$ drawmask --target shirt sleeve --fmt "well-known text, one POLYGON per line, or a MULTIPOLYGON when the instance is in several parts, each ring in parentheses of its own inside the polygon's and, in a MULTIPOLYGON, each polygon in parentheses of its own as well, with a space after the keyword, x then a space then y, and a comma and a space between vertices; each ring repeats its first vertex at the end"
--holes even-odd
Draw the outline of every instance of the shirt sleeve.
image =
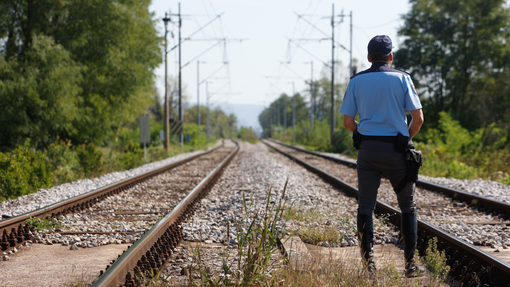
POLYGON ((418 110, 416 109, 421 109, 422 107, 421 103, 416 91, 413 83, 410 77, 406 75, 403 80, 403 86, 405 94, 405 109, 409 111, 418 110))
POLYGON ((349 116, 354 117, 358 114, 358 109, 356 104, 356 100, 354 94, 354 81, 351 79, 346 90, 346 92, 344 98, 342 102, 341 107, 339 112, 343 114, 349 116))

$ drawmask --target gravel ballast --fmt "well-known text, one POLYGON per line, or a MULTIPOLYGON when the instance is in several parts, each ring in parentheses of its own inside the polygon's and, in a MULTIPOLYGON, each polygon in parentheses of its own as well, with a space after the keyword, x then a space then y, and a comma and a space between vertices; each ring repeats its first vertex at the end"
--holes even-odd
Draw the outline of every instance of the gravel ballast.
MULTIPOLYGON (((5 201, 0 203, 0 221, 1 215, 12 216, 17 216, 49 205, 54 203, 80 195, 103 187, 133 176, 139 175, 164 166, 184 159, 203 152, 204 151, 196 151, 177 155, 160 161, 149 163, 139 167, 121 172, 115 172, 103 175, 93 179, 83 179, 53 187, 48 189, 42 189, 35 193, 30 194, 14 199, 5 201)), ((216 146, 222 143, 219 141, 216 146)))

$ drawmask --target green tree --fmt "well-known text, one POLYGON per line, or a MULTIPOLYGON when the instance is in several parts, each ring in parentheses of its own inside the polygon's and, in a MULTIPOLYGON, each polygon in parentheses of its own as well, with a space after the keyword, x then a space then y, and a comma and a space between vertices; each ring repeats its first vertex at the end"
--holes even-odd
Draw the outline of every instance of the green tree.
MULTIPOLYGON (((19 107, 13 105, 21 94, 14 92, 21 84, 26 85, 26 90, 34 90, 39 93, 30 97, 43 99, 54 97, 53 93, 64 94, 75 100, 62 101, 66 109, 49 105, 38 105, 41 114, 59 114, 74 109, 72 118, 58 119, 66 128, 57 128, 51 123, 41 123, 37 117, 27 117, 22 126, 10 124, 9 129, 20 129, 19 137, 31 137, 34 133, 33 129, 41 129, 40 134, 59 135, 63 138, 71 138, 75 144, 90 142, 101 143, 113 136, 117 136, 122 128, 132 122, 137 121, 137 116, 147 110, 151 103, 151 95, 155 93, 154 86, 154 70, 161 61, 160 39, 157 35, 152 14, 148 10, 150 0, 133 1, 129 0, 92 0, 88 1, 74 0, 37 1, 31 0, 8 0, 0 2, 0 38, 4 39, 4 44, 0 51, 0 80, 3 84, 0 97, 9 99, 14 113, 18 113, 19 107), (36 73, 47 64, 40 58, 50 62, 49 69, 66 69, 70 72, 63 72, 48 81, 54 86, 45 89, 39 88, 41 82, 47 77, 45 73, 36 73), (44 50, 61 49, 62 54, 51 60, 45 56, 44 50), (40 57, 33 57, 39 50, 40 57), (32 70, 18 67, 32 67, 32 70), (64 64, 61 68, 58 61, 64 64)), ((0 145, 11 149, 20 142, 19 138, 2 136, 0 145)), ((34 140, 34 144, 44 146, 52 142, 44 140, 38 142, 34 140)))
MULTIPOLYGON (((461 1, 445 0, 411 0, 412 9, 403 16, 404 24, 399 31, 399 35, 406 37, 400 48, 395 54, 394 66, 411 72, 419 93, 422 97, 427 117, 426 125, 435 125, 439 119, 439 111, 449 111, 466 127, 473 130, 492 120, 502 120, 502 116, 485 117, 484 112, 491 113, 502 109, 498 105, 503 102, 502 93, 505 89, 498 86, 500 82, 507 83, 510 51, 508 40, 510 36, 510 15, 504 0, 465 0, 461 1)), ((503 109, 508 112, 508 100, 503 109)))
POLYGON ((70 53, 50 37, 42 35, 33 35, 31 47, 23 55, 31 60, 19 61, 12 57, 10 59, 0 56, 0 99, 2 110, 0 114, 0 149, 12 149, 24 142, 25 138, 31 138, 33 146, 44 147, 54 142, 56 136, 67 137, 76 136, 78 132, 73 122, 77 121, 78 110, 81 100, 79 95, 82 91, 80 87, 82 68, 71 59, 70 53))

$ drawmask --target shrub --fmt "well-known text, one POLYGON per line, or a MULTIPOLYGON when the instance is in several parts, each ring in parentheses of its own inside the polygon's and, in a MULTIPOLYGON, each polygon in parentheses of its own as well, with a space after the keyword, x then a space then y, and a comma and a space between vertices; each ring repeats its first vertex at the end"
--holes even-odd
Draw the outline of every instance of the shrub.
POLYGON ((46 152, 46 156, 51 167, 53 174, 53 184, 63 183, 72 181, 77 178, 80 171, 80 167, 77 154, 75 150, 72 145, 70 140, 62 140, 57 137, 57 140, 49 146, 46 152))
POLYGON ((200 126, 195 123, 184 123, 184 134, 190 134, 191 136, 191 140, 188 144, 189 146, 196 147, 204 145, 207 143, 207 137, 205 133, 203 131, 204 127, 205 126, 201 125, 200 126))
POLYGON ((450 270, 450 266, 446 265, 446 256, 444 251, 440 252, 437 249, 437 238, 435 237, 431 239, 430 238, 428 246, 426 250, 426 254, 422 261, 426 267, 431 273, 434 279, 440 279, 442 282, 446 278, 450 270))
POLYGON ((93 143, 85 144, 78 147, 77 155, 78 157, 80 168, 83 173, 86 177, 95 176, 99 175, 101 173, 102 159, 102 155, 101 151, 98 151, 93 143))
POLYGON ((122 149, 121 153, 118 158, 121 164, 122 168, 127 169, 131 169, 141 165, 144 163, 144 154, 143 150, 138 146, 140 145, 136 145, 130 142, 125 146, 122 149))
POLYGON ((243 141, 249 142, 252 143, 256 143, 258 140, 258 138, 254 131, 253 131, 251 127, 247 128, 246 127, 242 127, 238 133, 238 135, 237 137, 243 141))
POLYGON ((53 177, 51 170, 44 153, 30 149, 30 141, 28 138, 23 145, 18 147, 10 153, 0 153, 0 201, 25 195, 36 191, 41 188, 46 188, 51 186, 53 177))
POLYGON ((48 216, 48 217, 43 218, 39 218, 35 217, 35 218, 31 217, 25 221, 28 226, 34 227, 37 231, 48 230, 53 230, 57 228, 61 228, 62 223, 55 218, 52 218, 48 216))

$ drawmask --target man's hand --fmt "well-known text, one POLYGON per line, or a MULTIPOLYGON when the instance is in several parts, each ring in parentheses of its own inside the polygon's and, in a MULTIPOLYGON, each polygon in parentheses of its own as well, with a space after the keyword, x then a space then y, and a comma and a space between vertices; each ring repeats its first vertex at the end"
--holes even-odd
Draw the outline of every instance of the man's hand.
POLYGON ((344 126, 352 132, 354 132, 357 128, 357 124, 359 124, 355 121, 355 117, 351 117, 346 115, 344 115, 344 126))
POLYGON ((424 116, 422 110, 423 109, 420 109, 416 110, 410 111, 412 119, 409 125, 409 134, 411 139, 418 133, 424 121, 424 116))

